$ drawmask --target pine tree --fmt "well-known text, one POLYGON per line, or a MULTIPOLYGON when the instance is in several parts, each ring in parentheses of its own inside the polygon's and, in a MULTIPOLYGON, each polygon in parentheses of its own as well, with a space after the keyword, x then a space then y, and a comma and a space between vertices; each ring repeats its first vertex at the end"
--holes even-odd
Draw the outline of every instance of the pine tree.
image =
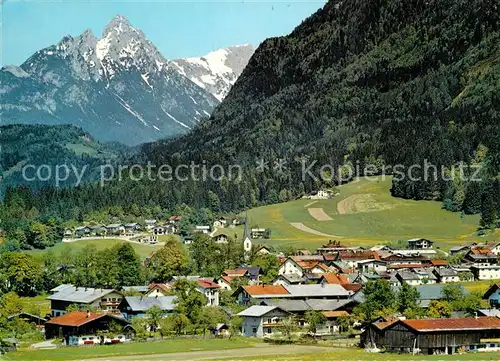
POLYGON ((133 248, 130 243, 126 242, 117 250, 117 265, 119 270, 118 277, 118 282, 120 286, 136 285, 141 282, 141 264, 140 260, 138 256, 133 248))
POLYGON ((491 192, 487 192, 482 196, 481 212, 481 216, 480 225, 483 227, 488 228, 492 227, 496 218, 496 211, 491 192))
POLYGON ((475 214, 481 212, 481 195, 482 191, 480 182, 474 181, 470 181, 467 185, 463 209, 466 214, 475 214))

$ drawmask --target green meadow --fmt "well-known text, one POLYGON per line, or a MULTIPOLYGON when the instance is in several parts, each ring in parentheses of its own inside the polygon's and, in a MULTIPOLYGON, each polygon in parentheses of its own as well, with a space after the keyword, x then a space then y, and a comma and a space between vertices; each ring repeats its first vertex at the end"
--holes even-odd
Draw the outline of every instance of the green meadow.
MULTIPOLYGON (((57 244, 53 247, 43 250, 35 250, 27 251, 27 253, 34 254, 41 254, 49 251, 57 255, 61 254, 64 249, 71 249, 77 251, 82 249, 87 246, 91 245, 95 246, 99 250, 111 247, 117 244, 120 244, 128 241, 118 239, 106 238, 101 239, 85 239, 79 240, 72 242, 67 243, 63 242, 57 244)), ((143 259, 145 258, 153 252, 162 247, 158 245, 154 245, 144 244, 134 242, 130 242, 130 243, 138 255, 143 259)))
POLYGON ((494 353, 470 353, 451 355, 420 355, 402 354, 380 353, 367 353, 360 349, 338 349, 330 352, 326 352, 306 354, 284 355, 242 358, 237 358, 238 360, 245 361, 317 361, 321 360, 338 361, 419 361, 423 360, 436 361, 491 361, 500 359, 500 354, 496 352, 494 353))
POLYGON ((137 342, 125 344, 106 345, 90 347, 68 347, 46 350, 22 350, 10 353, 4 356, 3 360, 42 361, 58 361, 79 360, 86 359, 128 356, 127 360, 138 359, 143 359, 147 360, 147 355, 162 354, 196 351, 219 350, 244 348, 253 346, 258 341, 239 338, 232 339, 177 339, 153 342, 137 342))
MULTIPOLYGON (((390 193, 391 177, 370 177, 338 187, 339 194, 332 199, 322 200, 299 199, 288 202, 255 208, 248 211, 249 223, 250 227, 271 228, 271 239, 255 241, 267 245, 289 245, 302 248, 314 248, 334 239, 344 244, 365 246, 419 237, 427 238, 437 242, 437 246, 446 249, 458 244, 471 241, 489 241, 500 240, 500 232, 492 233, 482 237, 477 236, 477 229, 479 222, 479 215, 464 215, 443 210, 439 201, 415 201, 392 197, 390 193), (299 229, 291 224, 302 223, 299 229), (323 235, 313 234, 310 230, 324 234, 323 235)), ((232 236, 235 231, 242 235, 242 227, 235 229, 222 230, 232 236)))

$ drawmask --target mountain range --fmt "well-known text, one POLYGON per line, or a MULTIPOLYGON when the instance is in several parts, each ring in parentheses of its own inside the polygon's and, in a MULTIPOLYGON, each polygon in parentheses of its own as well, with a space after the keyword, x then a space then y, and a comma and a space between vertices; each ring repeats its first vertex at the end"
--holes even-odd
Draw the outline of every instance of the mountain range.
POLYGON ((218 50, 200 58, 179 59, 174 61, 167 60, 142 32, 132 26, 128 20, 118 15, 105 27, 102 37, 98 40, 89 29, 77 37, 66 36, 57 44, 38 51, 19 66, 4 66, 0 72, 2 101, 0 112, 3 124, 69 124, 78 125, 101 141, 117 141, 124 144, 133 145, 185 133, 196 126, 203 117, 208 117, 214 108, 227 94, 253 52, 251 45, 233 47, 218 50))

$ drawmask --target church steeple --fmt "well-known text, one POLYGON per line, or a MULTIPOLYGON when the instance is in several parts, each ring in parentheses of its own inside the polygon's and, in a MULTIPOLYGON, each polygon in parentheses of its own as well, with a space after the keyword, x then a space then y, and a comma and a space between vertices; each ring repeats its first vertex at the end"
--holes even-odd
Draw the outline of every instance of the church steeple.
POLYGON ((243 239, 243 243, 244 251, 247 252, 251 252, 252 246, 252 239, 250 230, 248 224, 248 216, 246 212, 245 219, 244 230, 243 239))

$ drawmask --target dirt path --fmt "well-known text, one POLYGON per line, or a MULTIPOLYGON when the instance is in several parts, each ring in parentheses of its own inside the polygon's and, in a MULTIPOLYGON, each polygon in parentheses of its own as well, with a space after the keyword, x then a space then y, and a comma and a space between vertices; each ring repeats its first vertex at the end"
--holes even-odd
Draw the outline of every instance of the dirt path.
POLYGON ((302 231, 312 234, 324 237, 337 238, 344 238, 344 237, 336 235, 326 234, 308 227, 303 224, 304 223, 298 222, 292 222, 294 223, 290 223, 290 225, 302 231))
POLYGON ((314 200, 316 201, 313 201, 305 205, 304 208, 306 208, 318 202, 318 200, 314 200))
POLYGON ((149 234, 138 234, 130 237, 128 236, 111 236, 113 235, 101 237, 103 236, 86 237, 76 238, 63 238, 62 241, 64 243, 72 243, 80 241, 93 240, 120 240, 142 245, 155 246, 162 246, 166 243, 164 242, 158 242, 154 244, 139 242, 132 239, 133 238, 135 238, 139 236, 146 237, 153 236, 149 234))
POLYGON ((283 345, 279 346, 277 345, 263 344, 255 347, 226 350, 204 351, 183 352, 177 353, 149 355, 120 356, 112 357, 107 357, 95 359, 86 359, 84 360, 105 361, 134 361, 138 360, 145 361, 177 361, 204 360, 237 359, 245 357, 254 357, 274 355, 303 354, 330 352, 341 349, 313 346, 283 345))
POLYGON ((333 219, 327 214, 325 212, 323 209, 324 208, 308 208, 308 211, 310 215, 314 218, 319 221, 329 221, 333 219))

